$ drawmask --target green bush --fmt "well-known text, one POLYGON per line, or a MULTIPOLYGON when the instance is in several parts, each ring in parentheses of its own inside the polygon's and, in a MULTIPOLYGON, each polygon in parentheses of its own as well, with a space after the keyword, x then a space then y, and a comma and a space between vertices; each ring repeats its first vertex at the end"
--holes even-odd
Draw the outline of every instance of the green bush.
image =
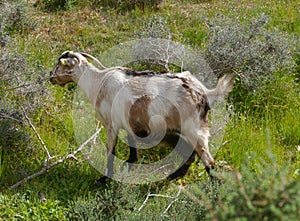
POLYGON ((216 202, 210 202, 207 219, 228 220, 238 219, 241 220, 298 220, 300 213, 300 191, 299 187, 300 181, 299 179, 291 179, 289 172, 289 165, 279 166, 276 161, 274 155, 269 158, 269 162, 263 162, 257 165, 259 169, 257 173, 250 172, 247 164, 244 164, 240 173, 234 170, 233 173, 226 176, 224 185, 221 185, 216 202))
POLYGON ((76 7, 77 6, 82 8, 87 6, 95 8, 100 7, 98 8, 103 7, 106 9, 115 9, 119 11, 129 11, 134 9, 137 7, 144 9, 147 8, 151 8, 155 7, 163 1, 161 0, 123 0, 119 1, 103 0, 99 1, 95 0, 86 0, 82 1, 76 0, 39 0, 34 4, 38 7, 45 11, 47 11, 52 12, 50 11, 64 10, 76 7))
POLYGON ((106 0, 103 0, 99 1, 93 1, 93 5, 94 4, 98 2, 99 5, 104 7, 107 8, 114 8, 118 10, 125 11, 129 11, 136 8, 137 7, 144 9, 148 7, 155 7, 163 1, 161 0, 124 0, 114 1, 106 0))
POLYGON ((70 202, 70 209, 67 215, 68 219, 75 220, 108 220, 112 219, 117 220, 293 220, 297 220, 300 214, 300 191, 299 187, 300 183, 300 179, 292 179, 289 174, 289 165, 280 166, 272 155, 268 163, 262 162, 257 165, 259 169, 257 174, 252 172, 246 162, 244 163, 240 172, 228 166, 221 169, 214 175, 220 179, 189 183, 179 191, 179 186, 172 184, 168 187, 163 184, 138 185, 124 184, 113 182, 105 189, 100 190, 95 193, 79 198, 74 202, 70 202), (154 194, 145 201, 148 194, 154 194))
POLYGON ((291 35, 287 35, 276 31, 269 31, 267 27, 269 17, 263 14, 257 19, 253 19, 249 22, 241 22, 237 19, 231 19, 225 16, 218 16, 213 20, 207 22, 209 34, 209 41, 205 49, 205 53, 206 59, 217 76, 221 76, 225 74, 234 72, 238 74, 241 82, 241 87, 248 92, 254 92, 267 80, 272 80, 275 72, 282 71, 288 74, 294 73, 295 63, 294 58, 297 41, 291 35))
POLYGON ((0 149, 2 161, 2 172, 0 178, 1 184, 10 185, 4 180, 14 178, 28 174, 28 167, 27 163, 34 164, 30 158, 33 155, 36 144, 33 143, 28 129, 28 123, 25 118, 23 111, 24 111, 29 115, 33 114, 46 103, 48 99, 46 97, 48 91, 45 85, 45 72, 41 71, 39 73, 28 67, 25 59, 22 55, 16 54, 6 47, 1 49, 0 50, 0 149), (26 156, 28 157, 22 160, 19 159, 26 156), (10 177, 6 176, 11 173, 10 177))
POLYGON ((4 39, 6 39, 8 35, 12 34, 13 33, 26 33, 33 29, 35 27, 35 23, 31 20, 27 14, 27 9, 26 11, 25 3, 22 1, 17 1, 19 2, 4 0, 0 2, 0 46, 6 45, 4 39))
POLYGON ((35 6, 36 6, 41 9, 41 10, 50 12, 53 11, 62 10, 67 9, 67 4, 68 0, 38 0, 35 2, 35 6))

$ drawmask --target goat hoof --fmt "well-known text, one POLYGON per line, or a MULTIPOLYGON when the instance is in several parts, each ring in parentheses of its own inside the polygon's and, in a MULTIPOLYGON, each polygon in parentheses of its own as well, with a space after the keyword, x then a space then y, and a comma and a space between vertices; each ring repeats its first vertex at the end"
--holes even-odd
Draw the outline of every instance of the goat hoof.
POLYGON ((101 188, 106 186, 108 177, 104 176, 102 177, 96 181, 96 186, 97 188, 101 188))
POLYGON ((214 165, 209 165, 211 166, 206 166, 205 168, 207 172, 207 173, 212 180, 214 177, 211 173, 211 171, 215 169, 214 165))
POLYGON ((212 164, 205 166, 205 168, 208 174, 210 175, 211 170, 214 170, 215 168, 215 167, 214 163, 210 163, 212 164))
POLYGON ((213 169, 209 166, 206 166, 205 168, 206 172, 210 175, 210 170, 213 169))

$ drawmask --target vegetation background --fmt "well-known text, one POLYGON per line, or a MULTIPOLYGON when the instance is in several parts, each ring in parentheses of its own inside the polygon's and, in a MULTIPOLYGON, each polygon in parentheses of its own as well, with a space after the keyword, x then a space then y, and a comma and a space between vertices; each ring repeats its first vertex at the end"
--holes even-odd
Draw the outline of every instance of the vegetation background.
MULTIPOLYGON (((140 1, 126 0, 115 1, 75 0, 46 0, 30 1, 0 0, 0 9, 0 220, 300 220, 300 87, 300 63, 299 44, 300 22, 300 2, 291 0, 245 1, 165 0, 140 1), (83 51, 98 57, 101 53, 118 44, 143 37, 169 38, 202 51, 205 58, 218 76, 231 72, 238 73, 235 87, 228 100, 231 113, 222 146, 215 156, 218 168, 216 174, 221 182, 211 182, 205 173, 200 161, 193 162, 189 174, 182 179, 170 182, 164 181, 139 185, 125 184, 111 181, 106 188, 96 189, 94 183, 101 175, 89 165, 83 156, 77 156, 76 160, 69 159, 55 166, 45 174, 36 177, 16 188, 10 187, 20 180, 42 169, 47 155, 33 129, 32 124, 53 157, 51 163, 77 149, 79 145, 74 138, 71 113, 74 85, 64 88, 54 87, 48 81, 49 71, 54 66, 59 55, 66 50, 83 51)), ((164 153, 157 149, 141 154, 140 163, 157 160, 164 153)), ((117 148, 119 157, 126 159, 128 152, 120 143, 117 148)), ((103 130, 98 139, 105 141, 103 130)))

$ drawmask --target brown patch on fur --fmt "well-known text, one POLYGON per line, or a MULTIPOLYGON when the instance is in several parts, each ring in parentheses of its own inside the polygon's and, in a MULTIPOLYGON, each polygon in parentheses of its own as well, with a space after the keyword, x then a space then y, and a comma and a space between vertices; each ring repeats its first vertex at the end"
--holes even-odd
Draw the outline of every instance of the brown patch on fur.
POLYGON ((98 108, 99 108, 102 102, 105 98, 107 95, 106 91, 107 92, 108 91, 107 87, 105 83, 103 83, 102 86, 98 92, 98 94, 96 100, 95 107, 98 108))
POLYGON ((175 74, 169 73, 165 73, 152 71, 148 70, 144 71, 137 71, 130 69, 124 69, 125 74, 130 76, 137 77, 153 77, 153 76, 166 78, 180 80, 182 81, 182 85, 192 98, 194 101, 196 105, 197 110, 199 111, 201 106, 203 106, 206 102, 207 104, 207 98, 203 90, 199 91, 199 89, 195 90, 191 85, 189 81, 186 77, 179 76, 175 74))
POLYGON ((193 100, 195 103, 196 107, 198 111, 201 111, 201 108, 204 108, 205 111, 208 110, 209 110, 208 101, 206 94, 205 95, 204 91, 201 91, 193 89, 187 80, 186 78, 184 82, 182 85, 190 95, 193 100), (208 109, 207 108, 208 106, 208 109))
POLYGON ((205 124, 202 126, 208 127, 208 112, 210 109, 207 96, 202 89, 200 92, 199 89, 196 90, 191 86, 189 81, 188 80, 188 79, 181 77, 177 77, 183 81, 182 87, 189 93, 196 106, 197 111, 200 112, 200 117, 201 121, 205 124))
POLYGON ((171 108, 169 114, 165 117, 165 121, 169 128, 170 129, 180 130, 181 126, 181 119, 180 114, 176 107, 175 106, 171 106, 173 107, 171 108))
POLYGON ((148 114, 148 107, 152 100, 148 95, 144 95, 136 100, 129 110, 129 123, 132 130, 137 136, 142 137, 146 137, 150 134, 150 130, 149 123, 150 118, 148 114))
POLYGON ((210 106, 209 106, 208 102, 207 102, 204 107, 200 115, 200 117, 204 123, 208 123, 208 111, 210 110, 210 106))

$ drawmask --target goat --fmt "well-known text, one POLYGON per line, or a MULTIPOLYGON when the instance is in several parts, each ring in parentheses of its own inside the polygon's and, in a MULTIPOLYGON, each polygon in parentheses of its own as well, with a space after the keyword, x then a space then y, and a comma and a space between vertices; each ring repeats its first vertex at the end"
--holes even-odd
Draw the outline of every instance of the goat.
MULTIPOLYGON (((119 129, 125 129, 128 133, 130 152, 130 156, 128 162, 134 162, 137 160, 136 151, 134 148, 136 141, 151 142, 152 140, 161 139, 160 134, 166 134, 165 138, 174 136, 183 138, 183 148, 192 148, 192 153, 186 163, 173 174, 171 174, 168 178, 172 179, 185 174, 197 154, 206 168, 207 172, 214 168, 214 160, 209 150, 208 143, 209 133, 208 118, 207 113, 217 100, 224 97, 231 91, 233 84, 233 75, 226 75, 220 79, 215 89, 210 90, 203 86, 190 72, 158 74, 152 71, 146 71, 138 72, 125 67, 115 67, 107 68, 93 56, 83 53, 77 53, 70 51, 65 51, 59 58, 57 64, 50 73, 50 80, 52 84, 56 84, 63 86, 70 82, 75 82, 86 94, 98 114, 99 119, 105 128, 108 140, 107 147, 108 152, 105 176, 98 180, 98 184, 102 185, 106 182, 107 178, 113 176, 113 166, 116 143, 119 129), (88 57, 93 60, 104 70, 100 70, 87 60, 88 57), (153 116, 159 116, 165 121, 156 120, 153 116)), ((170 143, 175 142, 172 138, 169 142, 170 143)))

